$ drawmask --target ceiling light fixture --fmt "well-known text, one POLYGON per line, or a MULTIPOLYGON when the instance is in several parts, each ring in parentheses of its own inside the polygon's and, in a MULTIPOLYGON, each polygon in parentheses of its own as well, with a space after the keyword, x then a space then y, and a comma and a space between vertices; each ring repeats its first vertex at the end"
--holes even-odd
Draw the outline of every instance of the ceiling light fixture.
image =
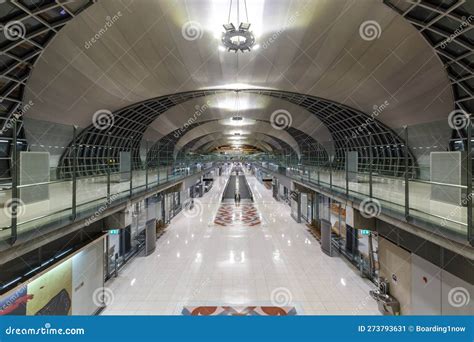
POLYGON ((240 23, 238 30, 231 21, 232 4, 232 0, 230 0, 228 23, 223 25, 225 32, 222 33, 222 42, 228 51, 237 53, 239 51, 243 52, 251 50, 255 43, 255 37, 250 29, 251 24, 248 21, 248 16, 247 5, 246 0, 243 0, 245 9, 246 19, 247 22, 240 22, 240 0, 237 0, 237 22, 240 23))

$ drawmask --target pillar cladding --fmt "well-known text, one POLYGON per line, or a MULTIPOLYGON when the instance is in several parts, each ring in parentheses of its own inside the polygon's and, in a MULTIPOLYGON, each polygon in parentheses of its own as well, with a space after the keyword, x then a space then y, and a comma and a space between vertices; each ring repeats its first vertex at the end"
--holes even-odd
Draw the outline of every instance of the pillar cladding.
POLYGON ((129 181, 130 179, 131 165, 131 153, 129 152, 120 152, 120 181, 129 181))
POLYGON ((430 155, 430 178, 432 182, 448 184, 454 185, 454 186, 449 186, 434 184, 431 187, 431 200, 438 201, 462 206, 466 206, 468 202, 466 198, 467 192, 465 188, 453 187, 467 184, 466 160, 466 153, 459 151, 452 152, 432 152, 430 155))
MULTIPOLYGON (((46 183, 50 181, 50 170, 49 166, 50 160, 50 154, 47 152, 21 152, 20 155, 19 181, 19 185, 24 185, 42 183, 46 183)), ((41 202, 49 200, 49 184, 42 184, 20 189, 20 199, 26 204, 41 202)))
POLYGON ((356 151, 348 151, 346 154, 346 167, 348 180, 352 182, 357 182, 358 162, 358 152, 356 151))

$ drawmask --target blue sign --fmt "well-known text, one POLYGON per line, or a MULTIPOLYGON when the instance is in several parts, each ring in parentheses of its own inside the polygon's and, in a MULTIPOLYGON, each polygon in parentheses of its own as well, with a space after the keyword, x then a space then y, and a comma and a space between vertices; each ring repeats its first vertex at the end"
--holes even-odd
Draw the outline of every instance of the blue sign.
POLYGON ((398 342, 403 341, 432 342, 443 341, 472 342, 474 338, 474 318, 467 316, 306 316, 267 317, 255 316, 215 316, 209 317, 183 316, 31 316, 0 316, 0 341, 34 341, 38 340, 51 341, 67 340, 82 341, 187 341, 256 341, 260 342, 265 341, 329 341, 398 342))

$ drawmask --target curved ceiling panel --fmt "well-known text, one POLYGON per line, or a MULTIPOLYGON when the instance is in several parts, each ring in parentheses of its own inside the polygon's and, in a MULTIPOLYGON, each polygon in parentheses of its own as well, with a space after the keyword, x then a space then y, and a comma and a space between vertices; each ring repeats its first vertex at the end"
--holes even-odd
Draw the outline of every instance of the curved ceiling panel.
POLYGON ((422 34, 435 50, 439 58, 444 64, 454 91, 455 101, 458 108, 470 113, 474 113, 474 38, 473 34, 474 22, 474 2, 467 0, 439 1, 428 1, 416 2, 404 0, 384 0, 384 2, 411 23, 422 34))
MULTIPOLYGON (((334 159, 336 167, 342 167, 347 149, 359 152, 361 169, 367 168, 372 157, 370 151, 375 158, 375 165, 371 166, 381 172, 387 172, 393 175, 397 175, 403 172, 405 149, 402 139, 393 131, 378 121, 376 117, 367 115, 347 106, 311 96, 295 93, 257 89, 250 90, 245 89, 237 91, 243 93, 251 93, 272 98, 281 99, 299 106, 314 114, 326 127, 330 131, 334 148, 334 159)), ((76 141, 71 143, 79 145, 78 156, 78 167, 87 174, 93 174, 103 170, 108 165, 106 159, 117 159, 120 151, 133 151, 134 166, 141 167, 140 148, 143 135, 153 121, 168 110, 191 99, 235 91, 223 89, 210 90, 180 93, 149 100, 122 109, 108 116, 107 125, 102 126, 100 122, 96 122, 81 132, 76 141)), ((174 150, 174 146, 182 135, 194 127, 197 123, 188 121, 178 130, 164 137, 167 151, 174 150)), ((71 152, 75 149, 71 148, 65 151, 59 162, 58 168, 60 178, 70 173, 74 164, 71 152)), ((284 113, 283 122, 291 130, 291 113, 284 113)), ((409 164, 413 166, 416 162, 409 153, 409 164)), ((201 115, 206 107, 204 105, 198 108, 201 115)), ((273 121, 278 122, 277 116, 273 121)))
MULTIPOLYGON (((371 159, 370 149, 376 161, 372 166, 380 172, 388 172, 393 175, 398 175, 404 163, 405 148, 402 139, 393 131, 378 121, 376 117, 368 115, 344 105, 323 99, 296 93, 255 89, 243 89, 238 92, 256 94, 274 99, 280 99, 297 105, 309 111, 324 124, 331 134, 332 142, 334 146, 335 164, 341 167, 344 163, 345 152, 349 149, 358 152, 361 161, 359 165, 363 169, 367 168, 371 159)), ((134 165, 138 168, 141 164, 140 155, 140 147, 143 135, 154 120, 170 109, 192 99, 201 98, 211 95, 226 93, 235 93, 235 90, 217 89, 211 90, 180 93, 149 100, 121 109, 110 116, 106 126, 102 126, 97 122, 82 131, 74 143, 79 145, 78 162, 81 169, 90 169, 93 174, 107 165, 104 161, 112 157, 117 159, 120 151, 133 150, 134 165)), ((172 150, 180 137, 199 123, 187 120, 183 127, 164 137, 166 141, 167 150, 172 150)), ((71 153, 74 149, 67 149, 61 158, 58 169, 65 174, 70 173, 73 164, 71 153)), ((291 113, 284 113, 283 122, 287 128, 291 129, 291 113)), ((205 104, 199 107, 199 113, 204 114, 205 104)), ((410 153, 410 166, 416 163, 410 153)), ((279 122, 275 117, 274 122, 279 122)))
POLYGON ((193 140, 213 133, 220 132, 225 136, 229 138, 232 137, 246 137, 251 136, 254 132, 269 135, 284 142, 292 147, 292 148, 299 157, 302 155, 297 142, 286 130, 276 130, 269 122, 257 122, 253 125, 251 131, 244 128, 232 128, 223 131, 223 127, 218 121, 213 121, 201 124, 185 133, 176 143, 174 153, 175 155, 188 143, 193 140))
MULTIPOLYGON (((24 102, 24 95, 28 80, 41 55, 58 32, 72 19, 89 6, 93 4, 94 0, 78 0, 72 1, 0 1, 0 119, 0 137, 7 142, 5 149, 5 157, 11 157, 13 150, 8 141, 12 140, 14 135, 12 119, 15 114, 16 128, 16 136, 21 149, 26 149, 27 144, 21 115, 28 111, 36 103, 31 100, 24 102)), ((6 158, 0 165, 0 178, 7 179, 11 177, 10 168, 12 163, 11 158, 6 158)))
MULTIPOLYGON (((200 148, 211 141, 215 141, 219 139, 220 143, 228 142, 227 138, 223 138, 223 134, 219 132, 220 133, 215 133, 207 135, 201 138, 197 138, 195 141, 191 142, 184 146, 183 151, 188 149, 191 151, 200 151, 200 148)), ((267 143, 269 147, 273 149, 278 150, 282 148, 280 144, 276 139, 261 133, 253 133, 251 139, 245 139, 245 143, 254 141, 259 142, 263 142, 267 143)))
POLYGON ((7 119, 12 113, 24 111, 22 104, 26 84, 37 61, 53 38, 67 23, 86 8, 93 4, 93 0, 80 0, 76 1, 49 2, 27 1, 0 1, 0 20, 2 27, 10 29, 10 34, 6 35, 6 29, 0 30, 1 63, 0 68, 0 113, 2 132, 7 119))
MULTIPOLYGON (((239 122, 232 122, 231 117, 241 117, 247 119, 270 121, 272 112, 284 110, 291 114, 291 126, 306 133, 321 142, 330 142, 331 138, 331 134, 322 122, 314 115, 302 107, 287 101, 257 94, 242 92, 226 92, 199 98, 193 99, 169 109, 150 124, 144 135, 144 139, 155 141, 172 132, 183 127, 184 123, 191 122, 197 123, 210 120, 222 120, 224 129, 233 124, 239 124, 239 122)), ((251 130, 253 125, 246 125, 245 127, 251 130)))
POLYGON ((392 128, 445 118, 453 108, 453 97, 447 75, 432 49, 412 25, 379 0, 355 1, 320 0, 316 1, 254 0, 248 3, 250 20, 257 34, 261 48, 245 54, 233 54, 219 50, 215 32, 221 30, 222 18, 226 15, 227 0, 177 1, 144 1, 124 2, 112 0, 101 0, 77 17, 60 32, 41 57, 28 84, 25 101, 33 100, 36 104, 25 114, 35 118, 86 127, 90 124, 93 113, 104 108, 113 111, 134 103, 166 94, 206 88, 234 88, 235 83, 307 94, 327 99, 353 107, 367 113, 386 101, 390 104, 379 119, 392 128), (368 41, 359 35, 359 27, 368 20, 378 20, 381 30, 380 38, 368 41), (181 33, 184 26, 189 21, 196 21, 202 29, 197 39, 190 39, 181 33), (108 18, 117 18, 107 27, 108 18))
MULTIPOLYGON (((208 130, 213 131, 212 126, 220 126, 217 120, 191 124, 184 133, 179 130, 170 133, 151 146, 146 146, 147 153, 146 158, 146 164, 150 167, 155 167, 159 165, 167 165, 181 162, 181 159, 187 160, 190 156, 187 155, 186 148, 193 145, 198 141, 213 134, 218 135, 223 133, 219 130, 215 132, 209 132, 208 130), (187 144, 178 144, 179 141, 183 142, 182 138, 191 131, 195 136, 197 132, 197 137, 193 138, 188 134, 187 144), (178 145, 182 146, 179 150, 175 147, 178 145), (204 129, 200 130, 203 125, 204 129)), ((297 160, 299 159, 297 153, 299 150, 298 142, 292 144, 292 146, 275 135, 270 138, 278 142, 281 149, 277 154, 285 154, 290 155, 297 160)), ((201 149, 208 152, 214 148, 225 145, 229 145, 229 138, 208 141, 201 146, 201 149)), ((321 148, 317 161, 324 162, 328 162, 328 154, 321 148)), ((268 123, 260 121, 258 126, 266 130, 268 123)), ((258 146, 265 142, 259 140, 253 145, 249 139, 248 145, 258 146)), ((307 135, 306 137, 312 142, 319 147, 321 146, 307 135)), ((285 133, 289 134, 284 130, 280 137, 286 138, 285 133)), ((295 142, 290 133, 289 138, 290 142, 295 142)), ((266 135, 263 133, 256 133, 255 138, 259 135, 266 135)))

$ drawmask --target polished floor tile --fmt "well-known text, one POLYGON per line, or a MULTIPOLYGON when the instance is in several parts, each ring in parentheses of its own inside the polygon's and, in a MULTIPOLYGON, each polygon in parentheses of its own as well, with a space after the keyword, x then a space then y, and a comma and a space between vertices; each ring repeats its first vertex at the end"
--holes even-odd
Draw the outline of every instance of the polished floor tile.
POLYGON ((379 314, 375 301, 369 297, 369 290, 375 288, 372 283, 360 277, 358 270, 341 257, 329 257, 322 252, 319 244, 303 224, 296 223, 290 216, 290 209, 286 204, 273 200, 271 192, 252 176, 247 178, 255 199, 254 205, 262 222, 253 228, 239 223, 224 228, 213 223, 221 203, 221 197, 227 176, 217 177, 212 190, 203 197, 196 200, 200 209, 199 216, 191 218, 182 213, 176 217, 158 241, 156 251, 148 257, 136 257, 125 266, 118 276, 105 284, 114 292, 114 300, 102 313, 108 315, 181 315, 184 308, 201 307, 294 307, 298 315, 346 314, 353 315, 379 314))

